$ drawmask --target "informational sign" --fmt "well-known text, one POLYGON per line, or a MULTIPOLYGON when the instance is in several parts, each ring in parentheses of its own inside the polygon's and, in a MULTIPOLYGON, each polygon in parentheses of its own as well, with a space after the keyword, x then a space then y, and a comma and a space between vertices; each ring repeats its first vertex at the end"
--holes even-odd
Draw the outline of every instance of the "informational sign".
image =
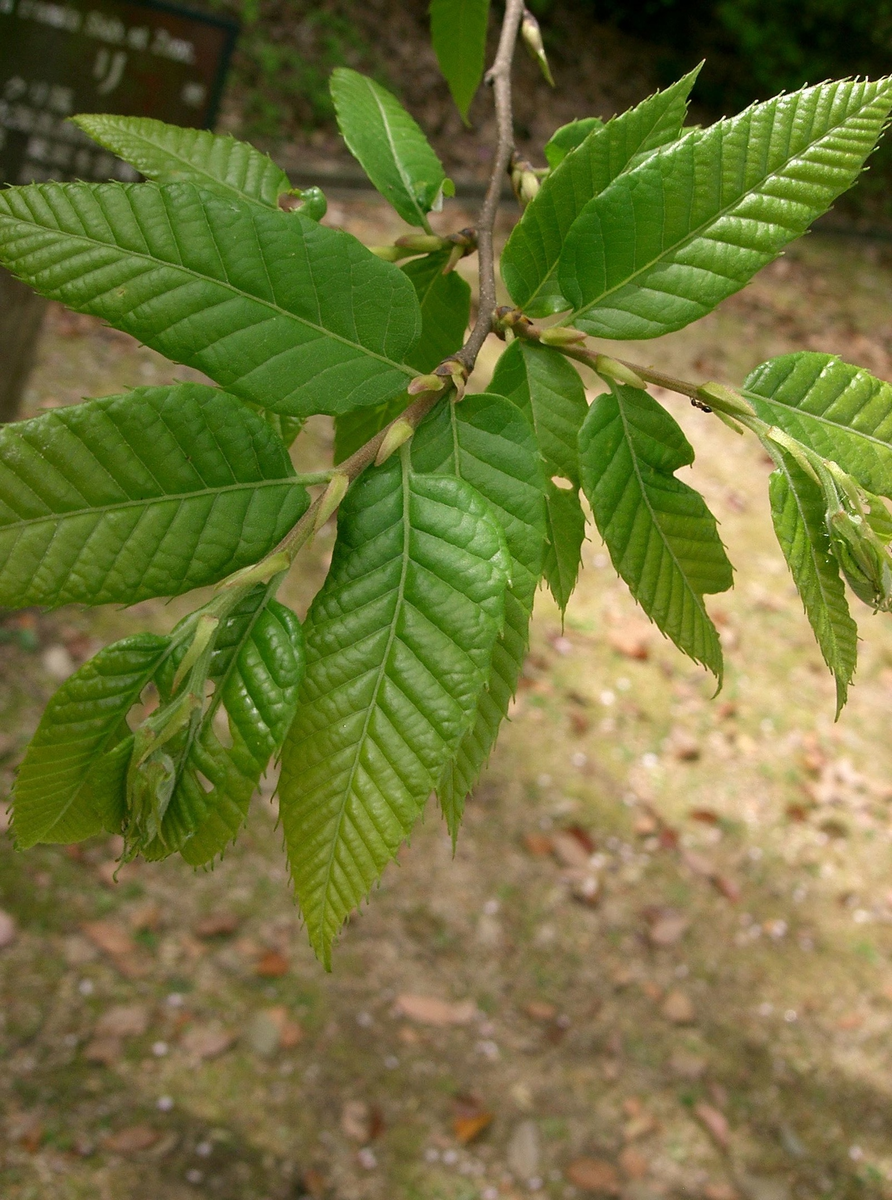
POLYGON ((152 117, 183 126, 209 128, 213 126, 226 70, 238 29, 234 22, 151 0, 0 0, 0 183, 19 184, 45 180, 129 180, 137 177, 133 169, 103 150, 65 118, 76 113, 109 113, 152 117))

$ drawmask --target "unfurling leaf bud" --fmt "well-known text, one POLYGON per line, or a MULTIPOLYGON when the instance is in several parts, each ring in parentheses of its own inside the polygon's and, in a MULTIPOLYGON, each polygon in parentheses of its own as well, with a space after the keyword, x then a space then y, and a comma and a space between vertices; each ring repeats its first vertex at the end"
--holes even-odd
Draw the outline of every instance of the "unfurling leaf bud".
POLYGON ((216 588, 224 588, 237 587, 249 584, 268 583, 275 575, 287 570, 291 563, 289 556, 285 551, 280 551, 234 573, 219 583, 216 588))
POLYGON ((401 446, 411 438, 415 431, 414 426, 407 420, 400 418, 389 427, 379 447, 375 460, 375 465, 380 466, 401 446))
POLYGON ((713 409, 731 416, 746 416, 750 417, 755 415, 752 405, 738 392, 724 385, 714 382, 708 382, 697 388, 697 398, 705 403, 713 409))
POLYGON ((889 611, 892 606, 892 557, 880 538, 875 533, 866 518, 841 508, 828 514, 827 523, 832 549, 847 581, 857 596, 875 610, 889 611))
POLYGON ((555 86, 545 52, 540 27, 535 17, 530 11, 525 9, 522 20, 521 33, 524 43, 531 57, 538 62, 544 78, 551 87, 555 86))
POLYGON ((349 476, 344 472, 336 472, 332 477, 325 492, 322 497, 314 522, 313 529, 314 534, 318 532, 336 510, 346 494, 350 484, 349 476))
POLYGON ((443 390, 446 385, 445 379, 440 375, 434 374, 418 375, 411 380, 406 389, 408 394, 413 396, 428 392, 438 392, 443 390))
POLYGON ((587 335, 582 331, 565 326, 554 326, 541 330, 539 338, 540 343, 547 346, 560 347, 576 345, 586 340, 587 335))
POLYGON ((409 257, 409 254, 403 249, 394 245, 381 245, 379 246, 369 246, 368 249, 378 258, 388 262, 397 262, 403 258, 409 257))
POLYGON ((633 369, 614 359, 604 355, 597 355, 594 365, 595 371, 606 380, 634 387, 646 391, 646 384, 633 369))
POLYGON ((396 240, 395 245, 416 254, 431 253, 447 248, 450 244, 448 240, 435 235, 421 234, 406 234, 396 240))
POLYGON ((528 161, 515 156, 510 167, 510 176, 512 187, 521 206, 525 207, 538 193, 540 186, 539 176, 534 167, 528 161))
POLYGON ((468 373, 467 368, 458 359, 446 359, 435 370, 435 374, 446 379, 450 379, 455 390, 455 401, 460 401, 464 396, 468 373))
POLYGON ((182 681, 208 647, 215 635, 220 622, 218 617, 205 612, 197 620, 193 638, 177 668, 171 687, 171 692, 176 693, 182 681))

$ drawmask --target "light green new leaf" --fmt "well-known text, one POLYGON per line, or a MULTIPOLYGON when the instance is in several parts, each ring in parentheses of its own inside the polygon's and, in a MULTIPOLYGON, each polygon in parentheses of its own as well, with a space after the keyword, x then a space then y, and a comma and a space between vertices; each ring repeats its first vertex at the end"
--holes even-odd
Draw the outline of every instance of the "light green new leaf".
POLYGON ((185 383, 167 387, 145 388, 55 411, 0 428, 0 604, 13 607, 70 603, 132 603, 148 597, 175 595, 216 581, 266 554, 299 518, 310 502, 304 488, 293 482, 294 470, 283 446, 266 424, 235 398, 202 385, 185 383))
POLYGON ((556 168, 566 157, 569 152, 576 149, 594 130, 603 128, 605 122, 596 116, 575 120, 557 129, 544 148, 545 157, 551 169, 556 168))
POLYGON ((582 546, 585 539, 585 517, 580 502, 577 488, 568 489, 556 486, 552 480, 547 480, 545 492, 547 548, 543 568, 543 576, 558 606, 564 612, 577 582, 581 563, 582 546))
MULTIPOLYGON (((406 363, 422 373, 429 373, 446 358, 461 348, 469 319, 470 307, 470 288, 466 281, 454 271, 443 276, 442 272, 449 256, 449 250, 423 256, 404 265, 402 269, 415 288, 422 314, 422 328, 420 340, 406 358, 406 363)), ((382 405, 364 409, 337 417, 335 423, 335 462, 341 462, 398 416, 410 401, 406 395, 400 395, 382 405)))
POLYGON ((490 387, 491 391, 506 396, 526 413, 533 426, 548 477, 559 477, 572 483, 572 489, 557 486, 549 479, 545 490, 547 549, 544 565, 545 578, 559 606, 564 609, 577 581, 585 530, 585 521, 578 495, 579 482, 578 435, 588 410, 584 389, 577 371, 558 351, 516 339, 500 357, 490 387))
POLYGON ((790 456, 782 454, 774 447, 778 468, 770 477, 769 492, 774 528, 824 659, 836 679, 837 699, 837 716, 846 702, 848 686, 854 675, 857 658, 857 626, 851 616, 838 563, 833 554, 826 521, 826 505, 821 489, 790 456))
POLYGON ((360 903, 409 832, 475 715, 504 615, 504 598, 509 566, 502 533, 486 502, 469 485, 455 478, 414 474, 405 453, 361 478, 341 507, 337 542, 330 572, 307 617, 307 672, 295 721, 283 751, 280 812, 294 884, 312 943, 328 966, 333 941, 348 913, 360 903))
POLYGON ((369 77, 347 68, 338 68, 332 73, 330 87, 340 131, 350 151, 359 162, 375 187, 393 206, 402 218, 410 224, 428 228, 427 214, 438 205, 446 177, 442 165, 419 126, 393 95, 369 77))
POLYGON ((258 202, 276 208, 278 195, 289 191, 291 185, 287 176, 268 156, 229 135, 216 135, 206 130, 178 127, 155 119, 106 113, 77 115, 71 120, 97 142, 136 168, 146 177, 159 183, 188 182, 215 190, 234 199, 258 202))
POLYGON ((583 488, 615 567, 649 617, 684 652, 710 669, 722 681, 722 655, 718 636, 703 604, 703 594, 723 592, 732 586, 732 570, 717 532, 716 522, 699 494, 675 477, 674 472, 694 461, 694 452, 676 421, 647 393, 629 386, 617 386, 594 400, 580 434, 580 460, 583 488))
POLYGON ((537 584, 542 569, 545 537, 541 462, 534 434, 527 418, 499 395, 466 396, 460 404, 450 404, 435 411, 419 429, 412 443, 412 467, 423 473, 454 475, 467 481, 487 500, 503 528, 512 560, 511 577, 505 604, 505 624, 494 649, 490 680, 480 696, 476 720, 463 738, 454 760, 448 764, 436 790, 453 839, 457 836, 466 797, 489 756, 517 685, 528 642, 528 629, 537 584))
POLYGON ((760 365, 746 379, 744 386, 759 416, 782 429, 825 458, 835 461, 870 491, 892 497, 892 385, 873 376, 866 371, 824 353, 799 352, 778 357, 760 365))
MULTIPOLYGON (((305 663, 302 627, 291 610, 269 597, 263 585, 249 594, 226 620, 218 635, 208 677, 215 685, 213 700, 193 735, 180 737, 167 748, 176 771, 176 783, 162 822, 161 836, 142 850, 147 859, 163 858, 176 850, 193 866, 208 863, 234 839, 246 818, 250 801, 272 757, 279 753, 294 716, 305 663), (215 716, 228 732, 225 746, 215 725, 215 716)), ((158 684, 164 699, 168 699, 176 662, 172 658, 158 684)))
POLYGON ((431 0, 430 9, 432 41, 440 68, 462 117, 466 122, 469 108, 483 75, 490 0, 431 0))
POLYGON ((878 81, 842 81, 822 84, 758 104, 703 131, 693 132, 645 160, 587 203, 568 234, 558 267, 559 287, 574 309, 570 322, 591 335, 634 340, 653 337, 681 328, 709 312, 722 300, 742 287, 853 183, 882 130, 892 104, 892 81, 878 81))
MULTIPOLYGON (((18 849, 26 849, 39 842, 75 842, 116 827, 107 823, 109 811, 121 810, 120 793, 123 777, 120 771, 118 795, 109 800, 100 766, 107 753, 129 736, 125 717, 157 670, 170 644, 168 639, 143 632, 106 647, 71 676, 51 698, 18 772, 13 794, 13 831, 18 849)), ((121 765, 126 772, 126 759, 121 765)))
POLYGON ((588 202, 639 161, 639 157, 678 138, 687 112, 687 98, 699 71, 699 67, 666 90, 661 91, 592 132, 545 179, 510 236, 501 259, 502 276, 514 302, 530 316, 541 317, 571 308, 558 279, 558 265, 564 243, 588 202))
POLYGON ((414 289, 399 268, 378 259, 349 234, 322 226, 298 212, 288 213, 225 197, 190 185, 45 183, 0 191, 0 261, 41 294, 102 318, 171 358, 197 368, 242 399, 293 416, 343 412, 384 401, 404 388, 413 371, 402 362, 420 333, 420 315, 414 289))

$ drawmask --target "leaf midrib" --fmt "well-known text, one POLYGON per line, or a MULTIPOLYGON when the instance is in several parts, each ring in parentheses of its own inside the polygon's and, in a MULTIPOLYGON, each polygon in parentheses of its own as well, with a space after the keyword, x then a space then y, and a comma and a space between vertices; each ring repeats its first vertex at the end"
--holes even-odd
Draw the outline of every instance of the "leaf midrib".
MULTIPOLYGON (((79 242, 93 248, 101 247, 117 251, 121 257, 146 261, 153 270, 162 269, 181 273, 192 279, 202 281, 228 291, 233 295, 263 307, 278 315, 302 325, 326 338, 339 342, 411 377, 418 373, 412 368, 389 358, 326 328, 279 305, 235 286, 228 278, 221 280, 180 263, 172 263, 141 251, 124 248, 117 243, 90 238, 85 235, 47 226, 35 221, 29 221, 8 212, 0 214, 0 226, 6 221, 52 235, 56 238, 79 242)), ((163 203, 166 217, 173 227, 167 203, 163 203)), ((142 226, 131 204, 131 211, 137 224, 142 226)), ((218 254, 217 238, 209 228, 218 254)), ((263 256, 264 269, 268 271, 268 263, 263 256)), ((229 332, 243 332, 243 327, 229 332)))
POLYGON ((786 403, 774 397, 767 397, 757 392, 747 391, 743 394, 750 395, 759 402, 775 406, 783 411, 805 418, 827 426, 840 433, 865 440, 880 448, 887 454, 892 454, 892 445, 875 435, 835 421, 823 414, 818 414, 796 405, 786 403))
MULTIPOLYGON (((704 231, 731 212, 750 196, 761 194, 767 181, 782 175, 795 162, 805 154, 818 146, 854 117, 873 105, 879 96, 888 93, 888 87, 885 92, 874 94, 870 100, 849 111, 834 125, 824 130, 820 137, 809 143, 787 158, 773 170, 762 177, 758 185, 738 194, 733 201, 715 212, 687 235, 640 268, 620 283, 609 288, 578 309, 573 311, 559 323, 563 325, 586 315, 603 304, 604 300, 627 287, 634 286, 637 280, 665 260, 669 254, 675 254, 702 235, 704 231)), ((633 176, 639 170, 654 168, 652 159, 631 171, 623 174, 633 176)), ((678 143, 672 143, 667 151, 656 151, 654 157, 658 158, 677 149, 678 143)), ((693 130, 691 136, 705 139, 709 130, 700 134, 693 130)), ((773 135, 778 113, 775 109, 771 130, 773 135)), ((597 198, 605 195, 609 189, 605 189, 597 198)), ((622 173, 616 180, 623 178, 622 173)))
POLYGON ((405 170, 397 151, 387 113, 380 99, 370 81, 365 81, 378 109, 393 159, 402 183, 414 209, 420 219, 420 223, 424 228, 428 227, 427 219, 413 191, 410 177, 405 170))
MULTIPOLYGON (((405 593, 410 557, 410 521, 408 456, 401 452, 402 523, 403 531, 400 576, 397 588, 396 601, 386 644, 382 653, 372 695, 368 704, 347 781, 343 789, 341 801, 325 867, 321 906, 318 929, 324 940, 330 900, 331 881, 338 847, 349 800, 352 795, 361 755, 367 738, 372 716, 378 705, 378 697, 387 672, 391 652, 405 599, 405 593)), ((325 951, 326 960, 330 955, 330 949, 326 944, 325 951)))
POLYGON ((0 524, 0 538, 8 531, 18 532, 26 528, 48 523, 53 523, 88 515, 95 515, 100 518, 108 514, 134 508, 145 508, 169 502, 181 502, 210 496, 215 498, 224 494, 287 485, 302 489, 301 484, 287 477, 245 483, 237 483, 214 488, 207 488, 192 492, 165 494, 144 499, 129 500, 102 506, 95 506, 44 515, 0 524))

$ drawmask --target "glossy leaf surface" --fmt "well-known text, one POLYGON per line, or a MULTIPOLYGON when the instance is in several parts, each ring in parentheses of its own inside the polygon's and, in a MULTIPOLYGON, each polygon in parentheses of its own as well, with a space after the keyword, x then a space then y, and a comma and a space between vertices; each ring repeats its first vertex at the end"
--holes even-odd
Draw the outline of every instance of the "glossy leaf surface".
POLYGON ((420 315, 414 289, 401 271, 375 257, 350 235, 321 225, 298 212, 288 213, 226 198, 191 185, 45 183, 0 191, 0 260, 41 294, 106 320, 174 360, 194 366, 243 399, 292 416, 342 412, 384 401, 405 387, 412 370, 401 364, 420 334, 420 315))
POLYGON ((513 301, 530 316, 544 316, 571 308, 558 277, 558 265, 565 241, 587 204, 614 180, 635 165, 640 156, 678 138, 687 110, 687 98, 697 74, 696 69, 665 91, 659 92, 595 130, 544 179, 541 187, 510 236, 501 259, 502 275, 513 301))
POLYGON ((744 386, 759 416, 793 436, 822 456, 835 461, 869 490, 881 495, 892 496, 892 385, 855 366, 830 355, 812 352, 799 352, 775 358, 761 365, 746 378, 744 386))
POLYGON ((169 639, 142 632, 107 647, 77 670, 51 698, 19 770, 13 793, 13 831, 18 848, 26 849, 39 842, 73 843, 115 827, 106 824, 108 809, 122 811, 123 772, 118 770, 117 795, 102 786, 101 759, 130 734, 124 719, 158 668, 169 645, 169 639))
POLYGON ((339 128, 350 151, 362 166, 374 186, 393 206, 402 218, 412 225, 427 227, 426 215, 437 205, 446 178, 442 165, 419 126, 393 95, 369 77, 347 68, 338 68, 332 74, 330 86, 339 128))
POLYGON ((836 680, 838 713, 846 702, 848 686, 853 678, 857 659, 857 625, 851 617, 839 566, 832 552, 826 521, 826 504, 820 487, 787 455, 781 455, 778 468, 770 477, 769 492, 774 528, 824 659, 836 680))
POLYGON ((853 183, 882 130, 892 104, 892 82, 838 81, 779 96, 669 146, 620 177, 587 204, 568 234, 558 267, 559 287, 574 309, 571 324, 595 336, 626 339, 652 338, 683 327, 712 310, 723 299, 742 287, 853 183))
POLYGON ((722 657, 718 635, 702 603, 704 594, 724 591, 732 586, 732 570, 717 532, 716 522, 699 494, 673 474, 693 462, 694 452, 676 421, 646 392, 627 386, 617 386, 594 400, 580 434, 580 459, 583 487, 614 566, 646 613, 681 650, 710 669, 721 681, 722 657))
POLYGON ((408 455, 403 455, 360 479, 341 508, 337 541, 329 577, 313 603, 306 623, 308 667, 297 715, 283 752, 280 811, 294 884, 314 948, 328 964, 331 945, 348 913, 361 902, 409 832, 474 717, 503 619, 508 563, 503 534, 484 499, 459 479, 415 474, 408 469, 408 455))
POLYGON ((211 583, 263 556, 288 531, 308 505, 307 491, 293 481, 294 470, 281 442, 262 420, 231 396, 199 384, 147 388, 54 411, 0 429, 0 603, 11 606, 117 602, 128 604, 153 596, 175 595, 211 583))
POLYGON ((206 130, 177 127, 155 119, 105 113, 80 115, 72 118, 73 122, 100 144, 136 168, 147 178, 160 183, 188 182, 215 190, 233 199, 253 201, 275 208, 278 196, 290 190, 289 178, 268 156, 229 135, 216 135, 206 130))
POLYGON ((483 76, 489 8, 489 0, 431 0, 430 11, 432 40, 439 65, 462 117, 466 120, 470 105, 483 76))
POLYGON ((550 168, 554 169, 560 164, 571 150, 575 150, 594 130, 602 128, 606 122, 596 117, 590 117, 575 120, 557 129, 544 147, 544 153, 550 168))

